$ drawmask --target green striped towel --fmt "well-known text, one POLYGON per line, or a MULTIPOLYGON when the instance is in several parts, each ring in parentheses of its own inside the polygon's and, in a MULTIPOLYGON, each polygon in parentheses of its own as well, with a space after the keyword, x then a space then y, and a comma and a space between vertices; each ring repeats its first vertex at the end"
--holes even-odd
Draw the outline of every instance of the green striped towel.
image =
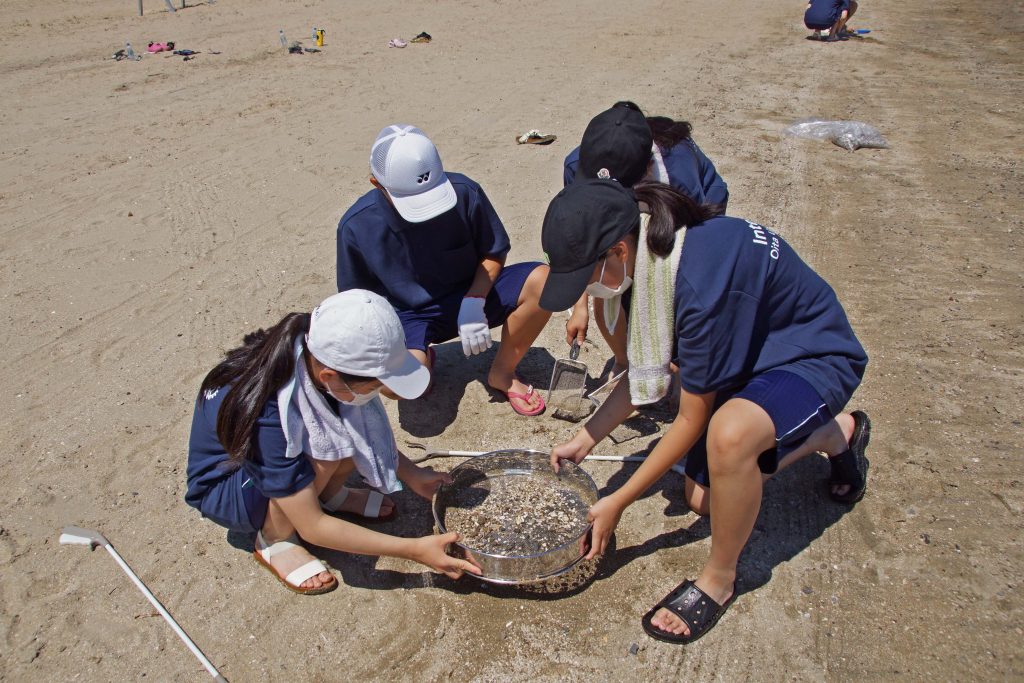
POLYGON ((650 214, 642 213, 634 274, 632 303, 629 315, 629 331, 627 345, 627 354, 629 362, 629 384, 632 404, 636 406, 655 403, 667 394, 672 380, 670 365, 673 354, 674 326, 674 300, 676 275, 685 235, 685 229, 678 230, 672 251, 668 257, 656 257, 647 248, 647 234, 650 214))

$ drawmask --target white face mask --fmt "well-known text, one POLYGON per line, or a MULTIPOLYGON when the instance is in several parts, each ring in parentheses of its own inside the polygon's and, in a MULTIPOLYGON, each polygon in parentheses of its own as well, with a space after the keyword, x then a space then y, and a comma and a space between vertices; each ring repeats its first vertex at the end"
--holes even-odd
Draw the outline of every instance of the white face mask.
POLYGON ((632 279, 625 272, 625 263, 623 263, 623 281, 617 288, 613 289, 602 283, 608 261, 607 256, 602 265, 601 272, 597 281, 588 285, 585 291, 591 296, 601 299, 609 299, 619 296, 629 289, 632 283, 632 279))
POLYGON ((355 397, 350 400, 344 400, 333 394, 329 387, 326 391, 336 400, 340 403, 351 406, 361 406, 365 405, 374 399, 378 395, 382 388, 383 387, 379 386, 370 392, 365 394, 358 394, 348 387, 349 392, 355 397))

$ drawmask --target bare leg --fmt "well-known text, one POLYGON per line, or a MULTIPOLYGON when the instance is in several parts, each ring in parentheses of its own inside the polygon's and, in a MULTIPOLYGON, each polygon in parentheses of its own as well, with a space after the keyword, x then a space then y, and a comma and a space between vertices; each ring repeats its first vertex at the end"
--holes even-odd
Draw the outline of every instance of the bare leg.
POLYGON ((684 493, 687 504, 693 512, 701 516, 710 516, 710 497, 711 493, 709 488, 698 483, 686 476, 684 483, 684 493))
MULTIPOLYGON (((854 429, 854 420, 851 414, 843 413, 821 427, 811 434, 803 444, 793 451, 787 454, 779 463, 777 472, 812 453, 822 453, 827 456, 838 455, 849 448, 849 442, 852 437, 854 429)), ((832 485, 832 492, 837 495, 845 495, 849 489, 849 485, 832 485)))
MULTIPOLYGON (((515 369, 549 320, 551 313, 539 307, 540 294, 548 273, 548 266, 541 265, 534 269, 527 278, 519 297, 518 306, 505 322, 502 329, 501 341, 488 375, 487 382, 492 388, 505 392, 527 393, 528 387, 515 376, 515 369)), ((527 401, 519 401, 520 407, 529 410, 535 408, 541 400, 540 395, 536 393, 527 401)))
MULTIPOLYGON (((828 456, 837 455, 847 449, 854 430, 854 421, 852 415, 845 413, 840 415, 814 432, 796 449, 786 454, 779 463, 776 472, 771 475, 762 475, 763 481, 767 481, 787 467, 813 453, 822 454, 828 456)), ((710 503, 711 489, 695 482, 687 477, 684 484, 685 500, 692 511, 702 516, 710 516, 710 503)), ((849 485, 834 485, 832 491, 838 495, 843 495, 849 490, 849 485)))
POLYGON ((330 461, 310 459, 315 474, 314 487, 321 499, 326 499, 338 491, 354 467, 354 461, 350 458, 342 460, 330 461))
MULTIPOLYGON (((751 533, 760 508, 763 483, 757 460, 759 454, 775 445, 774 425, 766 412, 758 405, 744 399, 733 399, 726 402, 713 416, 708 429, 708 462, 715 493, 710 499, 712 542, 710 557, 695 584, 713 600, 721 605, 733 595, 738 558, 751 533)), ((663 608, 655 616, 652 623, 660 629, 684 635, 690 631, 678 617, 663 608)))
POLYGON ((417 349, 407 349, 421 364, 428 368, 432 370, 428 354, 424 351, 417 349))
MULTIPOLYGON (((730 597, 734 589, 736 563, 753 527, 759 510, 763 483, 770 477, 762 474, 757 465, 757 455, 775 445, 773 424, 767 414, 757 405, 742 399, 732 399, 716 413, 709 428, 709 465, 715 485, 715 496, 711 497, 711 491, 687 478, 685 484, 686 500, 691 509, 702 515, 711 514, 712 538, 711 557, 696 584, 720 605, 730 597), (731 410, 726 415, 727 420, 745 420, 746 424, 732 422, 723 430, 717 429, 716 421, 727 407, 731 410), (756 442, 755 451, 743 445, 756 442), (730 427, 743 424, 732 434, 730 427), (738 453, 740 457, 730 458, 728 453, 738 453), (722 501, 727 496, 731 496, 730 501, 722 501)), ((847 449, 854 430, 853 416, 844 413, 817 429, 796 449, 787 454, 780 462, 776 473, 812 453, 820 452, 829 455, 836 455, 847 449)), ((690 631, 673 613, 663 609, 656 614, 653 623, 659 628, 679 634, 690 631)), ((846 492, 848 485, 832 487, 840 495, 846 492)))
POLYGON ((846 16, 843 20, 843 28, 845 29, 846 25, 848 25, 849 21, 855 14, 859 6, 856 0, 851 0, 849 7, 848 12, 846 16))
MULTIPOLYGON (((261 532, 264 541, 269 544, 289 538, 295 533, 295 529, 282 510, 274 500, 269 500, 267 516, 261 532)), ((299 545, 289 550, 272 556, 270 560, 271 566, 282 576, 286 576, 294 570, 315 558, 304 548, 299 545)), ((318 588, 330 583, 334 579, 329 572, 324 571, 299 584, 302 589, 318 588)))
POLYGON ((851 0, 850 5, 848 10, 841 13, 839 18, 833 26, 830 35, 840 36, 842 31, 844 30, 849 18, 853 16, 857 8, 857 4, 855 0, 851 0))
MULTIPOLYGON (((328 501, 344 487, 346 481, 354 469, 354 460, 349 458, 338 461, 325 461, 311 460, 315 474, 314 486, 321 501, 328 501)), ((352 489, 340 507, 342 511, 361 514, 365 509, 370 490, 361 488, 352 489)), ((389 515, 395 507, 392 498, 386 497, 382 500, 379 516, 383 517, 389 515)))
MULTIPOLYGON (((420 363, 432 371, 432 367, 427 353, 418 349, 407 349, 420 363)), ((394 400, 398 400, 401 398, 387 387, 382 387, 380 394, 394 400)))

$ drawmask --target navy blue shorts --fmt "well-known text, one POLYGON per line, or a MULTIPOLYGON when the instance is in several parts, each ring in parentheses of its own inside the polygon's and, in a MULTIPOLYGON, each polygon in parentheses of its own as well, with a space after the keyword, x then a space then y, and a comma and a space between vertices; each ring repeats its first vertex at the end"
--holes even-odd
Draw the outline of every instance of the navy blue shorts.
POLYGON ((804 19, 805 25, 808 29, 816 30, 829 29, 837 22, 843 10, 848 10, 849 5, 848 2, 832 2, 817 0, 806 10, 804 19))
POLYGON ((246 533, 253 533, 261 529, 266 518, 269 501, 253 484, 245 469, 240 467, 219 481, 207 491, 200 506, 203 516, 218 524, 231 530, 246 533))
MULTIPOLYGON (((426 307, 411 311, 397 311, 406 337, 406 348, 425 351, 429 345, 448 341, 458 336, 457 319, 464 292, 456 292, 426 307)), ((521 291, 529 275, 543 263, 537 262, 525 262, 503 267, 485 301, 484 311, 491 328, 501 326, 517 307, 521 291)))
POLYGON ((252 481, 247 477, 243 477, 242 492, 244 502, 246 509, 246 514, 250 524, 250 528, 237 530, 251 533, 261 530, 265 522, 269 504, 269 499, 265 496, 254 486, 252 481))
MULTIPOLYGON (((771 419, 775 429, 776 447, 762 453, 758 459, 759 469, 766 474, 773 474, 784 457, 798 447, 817 429, 833 419, 826 403, 806 380, 793 373, 782 370, 772 370, 752 378, 746 385, 717 393, 713 410, 716 411, 730 399, 741 398, 752 402, 764 409, 771 419)), ((706 431, 687 454, 684 465, 685 475, 704 487, 711 486, 707 460, 706 431)))

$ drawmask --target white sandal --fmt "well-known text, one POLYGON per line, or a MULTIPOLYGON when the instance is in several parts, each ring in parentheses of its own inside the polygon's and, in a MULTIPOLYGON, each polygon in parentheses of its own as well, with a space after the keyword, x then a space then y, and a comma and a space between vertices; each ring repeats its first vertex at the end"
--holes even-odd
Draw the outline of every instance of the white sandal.
POLYGON ((326 593, 337 588, 338 581, 332 574, 330 581, 319 587, 304 589, 300 587, 303 582, 321 573, 329 571, 326 565, 320 560, 314 559, 302 565, 283 578, 272 565, 270 561, 273 556, 300 546, 296 542, 298 537, 294 534, 288 538, 268 545, 263 537, 261 532, 257 532, 256 545, 253 554, 256 561, 267 569, 290 590, 303 595, 314 595, 326 593))
POLYGON ((387 521, 394 517, 396 509, 394 507, 392 512, 385 516, 380 515, 381 507, 385 496, 376 490, 370 490, 362 512, 358 513, 342 510, 342 506, 347 499, 351 489, 344 486, 327 501, 320 501, 322 509, 330 513, 357 516, 366 521, 378 522, 387 521))

